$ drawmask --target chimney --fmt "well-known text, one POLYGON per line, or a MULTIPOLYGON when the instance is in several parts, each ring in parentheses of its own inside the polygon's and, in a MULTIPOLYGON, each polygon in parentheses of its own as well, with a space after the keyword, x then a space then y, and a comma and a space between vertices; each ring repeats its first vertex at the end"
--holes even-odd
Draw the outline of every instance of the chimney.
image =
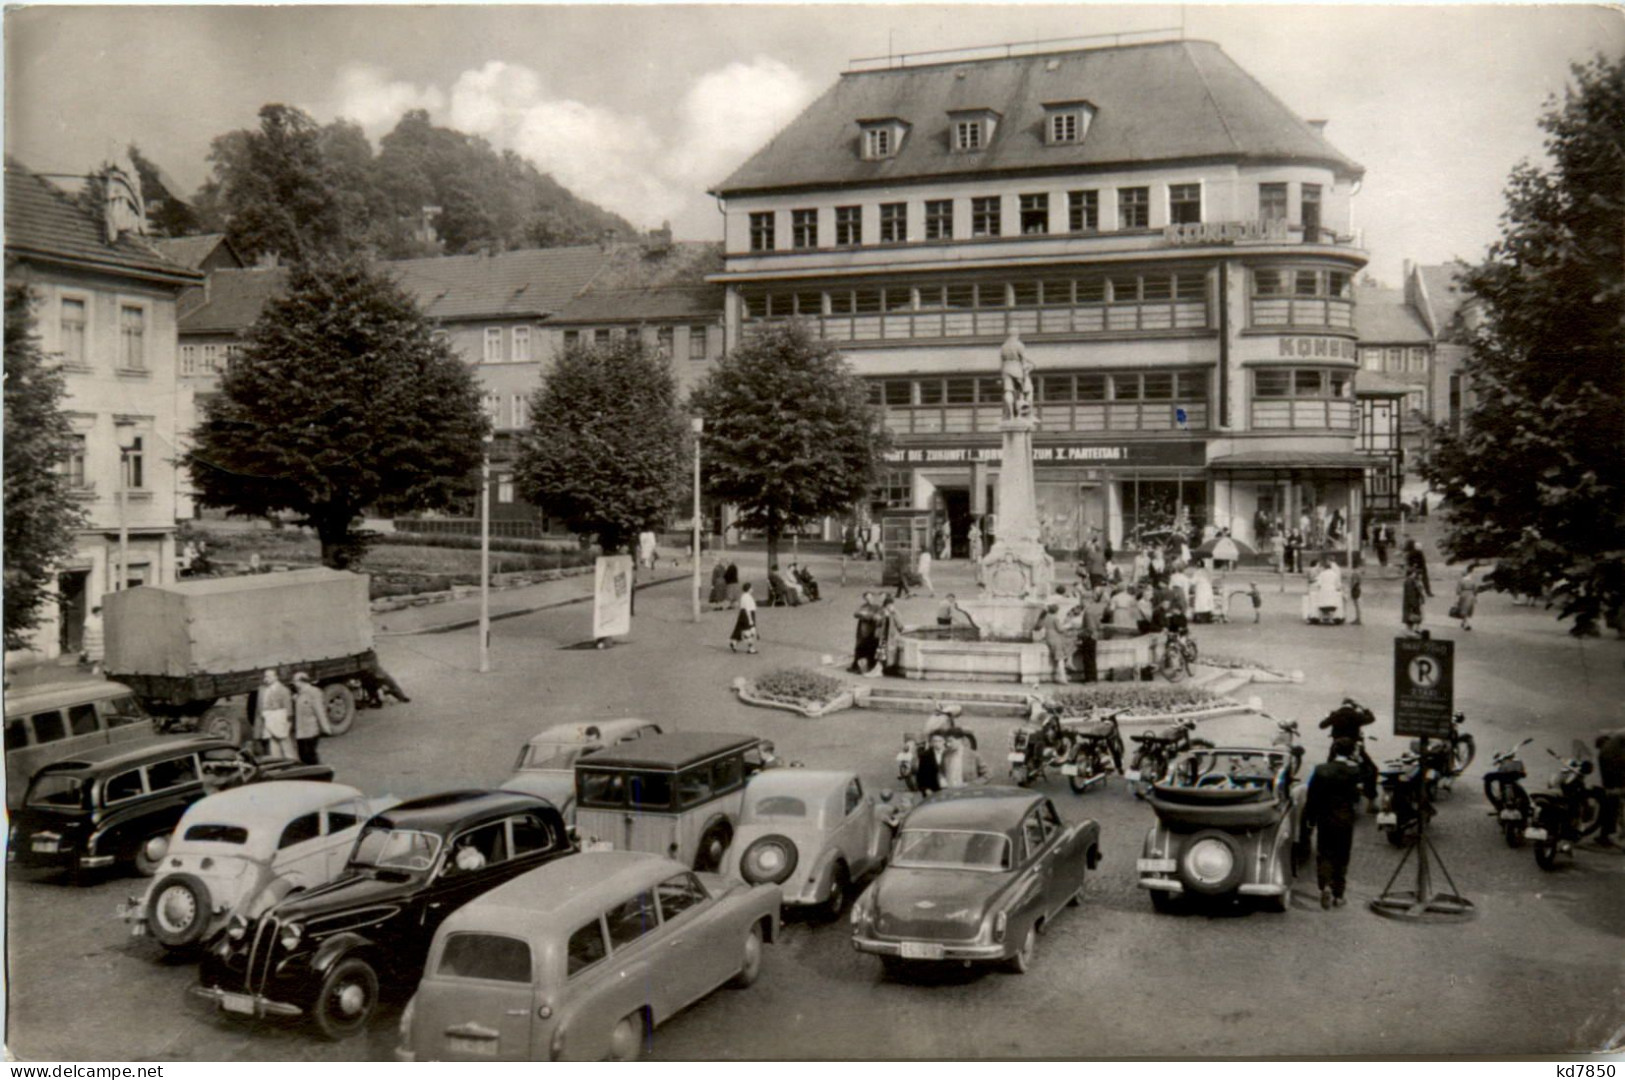
POLYGON ((1325 119, 1311 119, 1306 121, 1308 125, 1316 134, 1324 136, 1326 127, 1329 121, 1325 119))

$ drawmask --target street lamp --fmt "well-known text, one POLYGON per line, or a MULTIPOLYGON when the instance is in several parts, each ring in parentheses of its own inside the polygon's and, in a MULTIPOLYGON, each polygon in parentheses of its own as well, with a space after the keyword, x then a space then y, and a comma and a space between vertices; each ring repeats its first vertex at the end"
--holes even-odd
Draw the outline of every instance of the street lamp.
POLYGON ((703 418, 694 416, 691 420, 691 429, 693 434, 694 455, 692 570, 692 618, 697 624, 700 620, 701 568, 701 479, 700 442, 704 424, 703 418))
POLYGON ((481 526, 480 571, 479 660, 479 671, 484 674, 490 671, 489 645, 490 625, 489 597, 490 515, 490 460, 493 435, 487 433, 483 438, 483 448, 481 472, 481 526))
POLYGON ((118 493, 119 541, 118 574, 114 584, 114 591, 124 590, 128 583, 128 558, 129 536, 127 510, 130 475, 129 463, 130 455, 139 447, 139 436, 135 434, 136 426, 132 421, 115 421, 116 439, 119 451, 119 463, 120 469, 118 493))

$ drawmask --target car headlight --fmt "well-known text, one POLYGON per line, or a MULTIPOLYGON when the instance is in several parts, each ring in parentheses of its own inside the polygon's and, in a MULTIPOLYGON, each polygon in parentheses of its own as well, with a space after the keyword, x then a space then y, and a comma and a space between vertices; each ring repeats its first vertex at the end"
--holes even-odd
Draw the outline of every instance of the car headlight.
POLYGON ((290 923, 282 928, 279 938, 279 943, 284 950, 290 951, 296 948, 302 939, 303 933, 303 927, 297 923, 290 923))
POLYGON ((240 915, 234 915, 229 922, 226 933, 230 939, 239 941, 246 937, 248 929, 247 920, 240 915))
POLYGON ((866 892, 852 905, 850 916, 851 925, 855 931, 861 929, 869 922, 869 897, 866 892))

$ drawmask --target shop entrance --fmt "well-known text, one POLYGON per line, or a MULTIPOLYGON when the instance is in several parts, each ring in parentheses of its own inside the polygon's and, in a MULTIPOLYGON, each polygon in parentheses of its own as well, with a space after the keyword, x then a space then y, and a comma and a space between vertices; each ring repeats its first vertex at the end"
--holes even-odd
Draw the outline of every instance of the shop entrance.
POLYGON ((952 558, 966 558, 969 554, 969 531, 971 527, 970 490, 966 488, 939 488, 950 536, 950 552, 952 558))

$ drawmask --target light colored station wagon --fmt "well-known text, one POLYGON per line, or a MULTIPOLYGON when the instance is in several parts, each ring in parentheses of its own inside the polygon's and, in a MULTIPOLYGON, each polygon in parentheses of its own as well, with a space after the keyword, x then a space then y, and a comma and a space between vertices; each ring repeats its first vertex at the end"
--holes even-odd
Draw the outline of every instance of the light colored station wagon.
POLYGON ((759 976, 763 943, 777 940, 781 891, 774 885, 749 886, 694 872, 673 860, 648 853, 608 851, 575 855, 533 870, 474 900, 448 917, 436 934, 419 988, 402 1017, 398 1060, 631 1060, 643 1054, 655 1027, 724 984, 747 988, 759 976))

